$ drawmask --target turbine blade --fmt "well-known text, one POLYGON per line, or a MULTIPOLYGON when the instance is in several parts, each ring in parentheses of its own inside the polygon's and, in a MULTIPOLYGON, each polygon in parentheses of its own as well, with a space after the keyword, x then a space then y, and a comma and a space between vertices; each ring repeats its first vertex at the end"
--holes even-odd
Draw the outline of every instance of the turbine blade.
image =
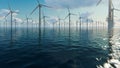
POLYGON ((48 18, 50 17, 46 16, 44 17, 48 18))
POLYGON ((39 0, 36 0, 38 4, 40 4, 39 0))
POLYGON ((113 9, 114 7, 113 2, 112 4, 113 9))
POLYGON ((9 3, 8 2, 8 7, 10 11, 12 10, 9 3))
POLYGON ((29 14, 32 15, 35 10, 39 7, 39 5, 29 14))
POLYGON ((70 9, 68 7, 67 9, 70 14, 70 9))
POLYGON ((98 6, 101 2, 103 0, 99 0, 96 6, 98 6))
POLYGON ((13 11, 12 12, 12 13, 16 13, 19 14, 19 12, 13 11))
POLYGON ((5 17, 5 22, 7 22, 7 19, 5 17))
POLYGON ((79 20, 83 19, 81 18, 83 17, 79 17, 79 20))
POLYGON ((4 17, 6 18, 10 13, 10 12, 4 17))
POLYGON ((113 10, 120 11, 120 9, 115 9, 113 10))
POLYGON ((44 18, 44 12, 42 10, 42 14, 44 18))
POLYGON ((48 8, 53 8, 51 7, 46 5, 40 4, 41 5, 48 8))
POLYGON ((26 14, 26 20, 28 18, 26 14))
POLYGON ((75 15, 76 17, 77 14, 70 13, 71 15, 75 15))
POLYGON ((79 11, 78 13, 80 18, 80 16, 81 16, 79 11))
POLYGON ((63 19, 65 20, 69 15, 69 14, 63 19))

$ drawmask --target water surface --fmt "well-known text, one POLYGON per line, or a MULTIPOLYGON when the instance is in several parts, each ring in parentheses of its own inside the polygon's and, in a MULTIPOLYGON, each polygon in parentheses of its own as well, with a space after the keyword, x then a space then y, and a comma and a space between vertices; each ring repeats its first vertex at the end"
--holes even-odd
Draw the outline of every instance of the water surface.
POLYGON ((41 31, 41 36, 39 36, 38 28, 29 28, 27 31, 27 28, 16 28, 18 29, 13 28, 12 36, 12 40, 11 37, 11 35, 10 28, 6 28, 2 27, 1 29, 0 27, 0 68, 95 68, 100 65, 104 65, 105 61, 106 63, 110 53, 108 42, 107 28, 95 28, 95 27, 87 29, 85 28, 80 29, 78 28, 71 28, 71 31, 69 32, 68 28, 61 28, 60 30, 57 28, 47 28, 44 30, 43 28, 41 31))

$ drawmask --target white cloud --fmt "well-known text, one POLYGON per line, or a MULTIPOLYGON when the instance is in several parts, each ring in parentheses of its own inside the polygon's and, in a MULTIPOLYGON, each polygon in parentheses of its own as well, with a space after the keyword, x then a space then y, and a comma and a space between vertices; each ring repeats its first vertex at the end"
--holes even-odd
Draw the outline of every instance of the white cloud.
POLYGON ((0 12, 0 20, 4 20, 3 19, 9 12, 9 10, 5 9, 1 9, 0 12))
POLYGON ((94 14, 93 12, 86 12, 79 15, 82 17, 87 18, 94 14))
POLYGON ((23 20, 19 18, 15 18, 15 16, 13 19, 15 23, 15 19, 17 23, 22 23, 23 21, 23 20))
MULTIPOLYGON (((3 21, 4 21, 5 16, 11 11, 7 9, 1 9, 0 12, 0 20, 3 21)), ((15 22, 15 19, 17 23, 22 23, 24 21, 21 19, 16 17, 18 14, 19 10, 15 10, 16 13, 13 13, 13 22, 15 22)), ((8 23, 9 21, 10 23, 10 18, 9 17, 6 18, 8 23)))
MULTIPOLYGON (((3 20, 6 15, 11 11, 7 9, 1 9, 0 12, 0 20, 3 20)), ((13 15, 14 17, 18 15, 19 10, 15 10, 16 13, 13 13, 13 15)))
POLYGON ((57 23, 58 19, 57 17, 51 17, 48 21, 48 23, 57 23))
POLYGON ((52 7, 63 8, 69 7, 72 8, 84 7, 93 6, 95 3, 96 5, 99 0, 45 0, 46 4, 52 6, 52 7))

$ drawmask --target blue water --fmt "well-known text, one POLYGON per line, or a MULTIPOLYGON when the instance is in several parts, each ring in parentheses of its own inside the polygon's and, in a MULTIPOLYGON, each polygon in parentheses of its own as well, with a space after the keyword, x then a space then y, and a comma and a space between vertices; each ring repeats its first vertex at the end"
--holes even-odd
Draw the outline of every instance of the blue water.
POLYGON ((0 27, 0 68, 96 68, 97 65, 101 65, 105 63, 107 61, 109 52, 109 47, 107 37, 108 37, 106 28, 92 28, 86 29, 84 28, 80 29, 72 28, 70 32, 69 31, 67 28, 61 28, 60 30, 57 28, 46 28, 44 31, 42 28, 41 35, 40 37, 39 34, 39 33, 37 28, 29 28, 27 31, 27 28, 20 28, 14 29, 13 27, 12 41, 11 39, 11 35, 10 28, 6 28, 2 27, 1 29, 0 27))

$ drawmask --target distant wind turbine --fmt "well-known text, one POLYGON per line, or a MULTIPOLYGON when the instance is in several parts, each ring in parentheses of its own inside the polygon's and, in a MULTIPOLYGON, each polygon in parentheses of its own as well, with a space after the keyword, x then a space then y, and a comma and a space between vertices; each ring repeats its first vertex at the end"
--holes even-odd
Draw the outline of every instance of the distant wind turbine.
POLYGON ((8 8, 9 6, 9 13, 4 17, 6 18, 9 14, 11 18, 11 45, 12 43, 12 39, 13 41, 12 35, 13 29, 12 31, 13 23, 13 13, 19 13, 14 11, 13 11, 10 6, 9 4, 8 8))
POLYGON ((43 14, 43 19, 44 29, 45 31, 46 23, 46 18, 50 18, 49 17, 44 15, 44 12, 43 14))
POLYGON ((14 11, 13 11, 9 5, 9 11, 10 9, 9 13, 4 17, 6 18, 9 14, 11 17, 11 31, 12 29, 13 22, 12 24, 13 20, 13 13, 19 13, 14 11))
POLYGON ((88 20, 88 18, 86 19, 87 29, 88 29, 89 18, 88 20))
POLYGON ((27 28, 28 30, 29 19, 32 19, 30 18, 26 15, 26 16, 27 28))
POLYGON ((71 27, 71 15, 77 15, 72 13, 71 13, 69 8, 67 8, 68 10, 68 14, 65 18, 65 20, 68 16, 69 18, 69 31, 71 27))
POLYGON ((61 19, 59 16, 58 18, 59 25, 59 29, 60 31, 61 24, 61 20, 63 20, 65 19, 61 19))
POLYGON ((32 28, 34 25, 34 21, 31 17, 32 28))
POLYGON ((57 21, 52 23, 53 25, 53 29, 54 31, 54 27, 57 21))
POLYGON ((16 30, 17 21, 18 20, 14 19, 15 27, 16 30))
POLYGON ((76 21, 76 30, 78 27, 78 21, 76 21))
POLYGON ((80 12, 79 15, 79 25, 81 29, 82 21, 82 17, 80 16, 80 12))
POLYGON ((4 21, 5 19, 4 23, 4 27, 7 27, 7 18, 5 16, 4 21))
POLYGON ((51 8, 51 7, 41 4, 40 4, 39 0, 37 0, 38 4, 35 9, 31 12, 31 16, 38 8, 39 10, 39 34, 41 31, 41 9, 42 7, 46 7, 51 8))

